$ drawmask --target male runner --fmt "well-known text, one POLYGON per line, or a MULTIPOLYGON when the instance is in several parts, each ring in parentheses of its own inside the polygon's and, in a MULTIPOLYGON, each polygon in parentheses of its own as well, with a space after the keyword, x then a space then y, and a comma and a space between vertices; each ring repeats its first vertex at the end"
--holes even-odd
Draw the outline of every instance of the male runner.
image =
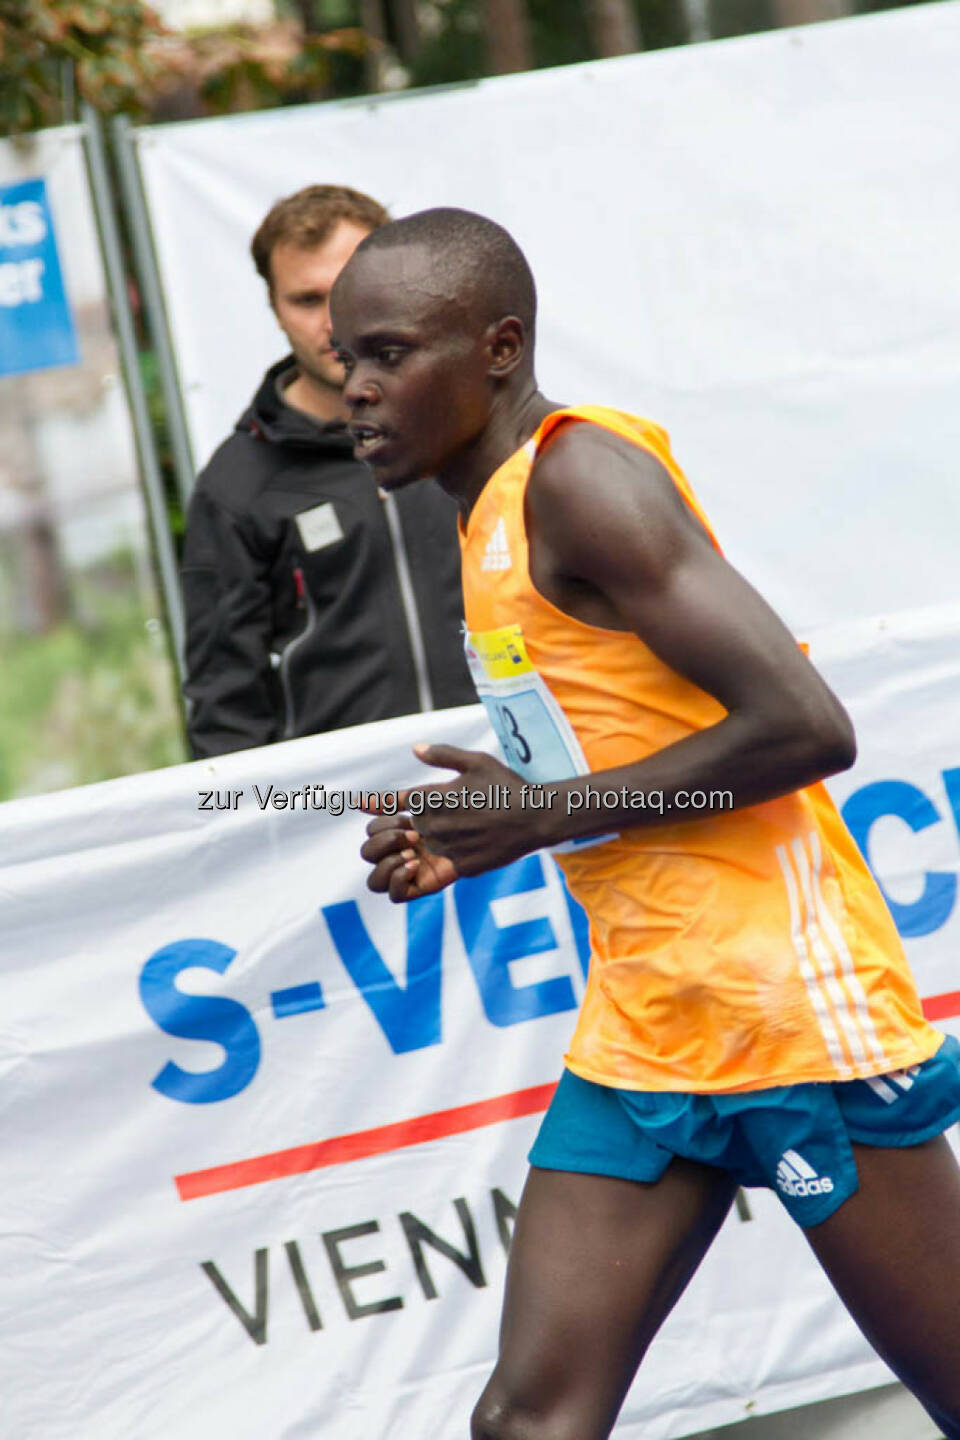
POLYGON ((593 1440, 608 1436, 639 1361, 723 1222, 738 1183, 774 1187, 869 1339, 951 1438, 960 1436, 960 1176, 942 1131, 960 1115, 960 1048, 926 1024, 892 921, 820 778, 852 764, 856 747, 848 717, 778 618, 725 560, 658 426, 611 410, 554 406, 539 393, 533 374, 534 284, 523 255, 501 227, 467 212, 435 209, 379 229, 360 246, 335 286, 332 314, 357 452, 387 491, 435 474, 459 503, 469 662, 510 764, 448 746, 417 746, 424 763, 460 772, 436 792, 506 786, 510 804, 499 809, 429 808, 372 821, 362 855, 374 866, 368 885, 402 903, 546 845, 564 845, 558 860, 590 919, 592 958, 584 1003, 559 1088, 536 1141, 511 1248, 498 1364, 473 1416, 473 1440, 593 1440), (732 791, 733 808, 710 814, 691 808, 692 792, 732 791), (544 786, 542 809, 522 803, 532 785, 544 786), (664 813, 643 801, 662 792, 664 813))

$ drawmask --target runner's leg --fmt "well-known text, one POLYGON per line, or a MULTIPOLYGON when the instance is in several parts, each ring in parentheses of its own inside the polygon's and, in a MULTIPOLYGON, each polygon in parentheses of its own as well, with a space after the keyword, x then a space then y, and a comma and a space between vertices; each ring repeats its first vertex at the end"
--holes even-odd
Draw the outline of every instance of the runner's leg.
POLYGON ((724 1171, 675 1158, 659 1182, 645 1183, 594 1175, 531 1168, 518 1212, 508 1268, 498 1364, 474 1412, 472 1440, 606 1440, 645 1350, 693 1274, 730 1208, 736 1187, 724 1171))
POLYGON ((960 1440, 960 1171, 944 1137, 904 1149, 853 1146, 859 1177, 859 1190, 828 1219, 806 1232, 807 1239, 846 1306, 876 1350, 928 1410, 949 1440, 960 1440))

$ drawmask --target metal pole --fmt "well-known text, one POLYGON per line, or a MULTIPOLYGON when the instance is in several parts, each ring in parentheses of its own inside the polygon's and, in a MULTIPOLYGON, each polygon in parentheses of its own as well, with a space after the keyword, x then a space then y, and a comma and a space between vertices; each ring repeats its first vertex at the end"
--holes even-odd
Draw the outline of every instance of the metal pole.
POLYGON ((130 309, 117 221, 113 206, 104 142, 99 116, 85 101, 81 109, 83 135, 93 201, 98 224, 121 361, 141 468, 163 597, 178 671, 182 680, 184 623, 176 557, 168 520, 166 500, 140 369, 133 320, 130 309))
POLYGON ((710 6, 710 0, 681 0, 681 9, 687 24, 688 38, 691 43, 700 43, 711 40, 712 36, 710 6))
POLYGON ((136 150, 137 137, 126 116, 118 116, 112 122, 112 135, 122 195, 151 338, 157 355, 160 382, 165 404, 174 466, 180 497, 185 509, 192 490, 196 472, 161 280, 136 150))

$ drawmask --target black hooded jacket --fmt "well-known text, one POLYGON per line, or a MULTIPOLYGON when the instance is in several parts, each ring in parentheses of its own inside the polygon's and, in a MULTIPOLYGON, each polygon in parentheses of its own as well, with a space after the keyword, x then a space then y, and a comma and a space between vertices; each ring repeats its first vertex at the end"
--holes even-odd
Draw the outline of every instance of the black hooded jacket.
POLYGON ((455 504, 433 481, 419 482, 383 500, 368 469, 353 458, 351 438, 342 423, 322 424, 281 401, 276 380, 293 365, 289 357, 269 369, 252 404, 198 478, 189 508, 182 575, 186 622, 186 694, 189 704, 188 733, 197 758, 429 709, 470 703, 477 699, 464 661, 460 631, 463 616, 455 504))

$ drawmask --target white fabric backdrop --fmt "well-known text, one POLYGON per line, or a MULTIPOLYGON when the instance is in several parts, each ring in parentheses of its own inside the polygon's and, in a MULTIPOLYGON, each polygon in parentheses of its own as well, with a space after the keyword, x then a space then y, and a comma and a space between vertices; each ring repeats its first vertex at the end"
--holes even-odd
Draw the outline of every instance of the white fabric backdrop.
POLYGON ((396 216, 436 203, 468 206, 506 223, 529 254, 541 291, 540 378, 548 394, 561 401, 617 404, 664 423, 730 554, 797 628, 957 599, 953 538, 960 529, 954 457, 960 448, 960 186, 960 2, 952 0, 874 16, 489 81, 457 89, 150 128, 140 132, 139 148, 199 463, 229 431, 267 365, 284 349, 246 247, 269 204, 309 182, 350 183, 388 203, 396 216))
MULTIPOLYGON (((553 861, 536 858, 502 873, 496 893, 469 881, 423 912, 409 952, 406 912, 365 891, 356 849, 365 821, 355 812, 260 809, 253 787, 381 788, 417 777, 409 746, 422 737, 481 747, 490 741, 481 711, 472 708, 333 734, 0 807, 0 875, 5 937, 0 970, 0 1114, 6 1145, 0 1196, 0 1380, 6 1433, 38 1440, 264 1439, 464 1440, 467 1415, 492 1363, 505 1262, 493 1192, 517 1201, 537 1113, 461 1131, 466 1117, 442 1112, 536 1089, 556 1080, 583 980, 573 930, 553 861), (414 1259, 417 1221, 461 1254, 461 1262, 424 1240, 420 1279, 414 1259), (244 790, 233 811, 198 810, 200 792, 244 790), (296 1150, 360 1134, 367 1151, 296 1150)), ((957 901, 960 735, 960 606, 883 626, 858 624, 814 636, 814 655, 851 706, 861 734, 862 762, 834 788, 862 812, 879 795, 869 841, 880 878, 915 928, 938 924, 907 942, 923 994, 940 1014, 960 1012, 957 901), (893 781, 915 790, 912 822, 881 814, 893 781), (919 901, 928 871, 954 887, 935 915, 919 901)), ((750 1191, 753 1220, 732 1219, 652 1351, 616 1431, 625 1440, 665 1440, 753 1414, 878 1384, 890 1377, 856 1333, 772 1195, 750 1191)))

